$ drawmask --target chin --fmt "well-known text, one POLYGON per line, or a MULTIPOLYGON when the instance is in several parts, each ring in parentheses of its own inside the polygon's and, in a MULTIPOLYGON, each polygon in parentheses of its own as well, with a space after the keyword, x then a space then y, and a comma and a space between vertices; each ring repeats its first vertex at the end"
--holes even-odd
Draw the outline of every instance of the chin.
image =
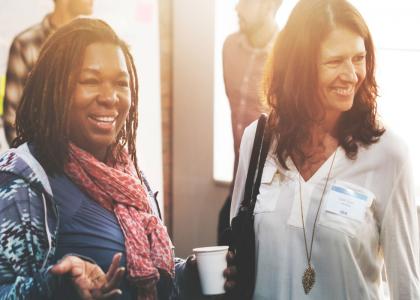
POLYGON ((346 111, 348 111, 353 107, 354 103, 354 99, 352 97, 352 99, 348 101, 348 102, 344 104, 343 109, 344 113, 346 111))
POLYGON ((335 111, 336 111, 340 113, 344 113, 350 111, 353 105, 346 105, 344 106, 336 107, 335 111))
POLYGON ((354 103, 354 98, 353 96, 346 99, 337 99, 335 102, 335 106, 333 102, 332 105, 337 110, 343 112, 345 112, 351 109, 354 103))
POLYGON ((107 148, 115 142, 115 139, 111 138, 96 138, 98 137, 91 139, 91 143, 95 145, 99 148, 107 148))

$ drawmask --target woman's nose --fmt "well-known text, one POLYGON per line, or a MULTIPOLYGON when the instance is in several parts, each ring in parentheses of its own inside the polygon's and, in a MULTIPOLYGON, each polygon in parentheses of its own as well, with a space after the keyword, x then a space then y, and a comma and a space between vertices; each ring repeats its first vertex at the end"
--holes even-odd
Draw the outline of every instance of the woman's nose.
POLYGON ((118 96, 117 91, 113 85, 112 83, 106 82, 104 83, 103 83, 100 89, 100 92, 98 97, 98 101, 104 104, 114 104, 117 100, 118 102, 118 96))
POLYGON ((353 63, 354 62, 348 62, 344 64, 343 63, 343 68, 340 75, 341 79, 352 83, 357 83, 358 79, 356 68, 353 63))

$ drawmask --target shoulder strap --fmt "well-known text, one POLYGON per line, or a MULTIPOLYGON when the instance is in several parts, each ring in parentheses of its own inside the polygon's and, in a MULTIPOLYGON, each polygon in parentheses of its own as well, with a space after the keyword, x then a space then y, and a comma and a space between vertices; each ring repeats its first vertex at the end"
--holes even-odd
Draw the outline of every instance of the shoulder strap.
POLYGON ((265 163, 267 157, 271 142, 271 135, 269 131, 270 130, 265 130, 264 133, 263 138, 260 155, 258 162, 258 172, 254 184, 251 197, 251 202, 250 206, 252 211, 254 210, 255 202, 256 204, 256 199, 259 193, 259 190, 261 182, 262 175, 265 163))
POLYGON ((253 145, 246 181, 243 201, 241 203, 241 208, 250 208, 253 210, 252 198, 255 193, 254 188, 259 176, 259 182, 261 179, 260 173, 255 179, 257 168, 260 164, 259 163, 263 146, 263 140, 267 119, 268 118, 266 114, 261 114, 261 115, 258 121, 256 132, 253 145))

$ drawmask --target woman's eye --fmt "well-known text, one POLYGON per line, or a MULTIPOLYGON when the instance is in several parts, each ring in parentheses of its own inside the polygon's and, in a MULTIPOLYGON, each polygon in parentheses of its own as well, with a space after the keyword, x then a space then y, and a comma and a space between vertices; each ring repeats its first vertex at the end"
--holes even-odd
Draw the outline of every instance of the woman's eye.
POLYGON ((123 87, 128 87, 129 85, 128 81, 126 80, 119 80, 118 82, 117 80, 117 85, 123 87))
POLYGON ((340 64, 340 60, 330 60, 332 61, 328 61, 326 64, 326 65, 331 66, 338 66, 340 64))
POLYGON ((365 55, 360 55, 355 57, 354 57, 353 61, 355 62, 359 62, 359 63, 364 61, 365 59, 365 55))
POLYGON ((99 80, 98 80, 94 78, 86 78, 88 79, 83 79, 79 81, 81 84, 92 85, 99 83, 99 80))

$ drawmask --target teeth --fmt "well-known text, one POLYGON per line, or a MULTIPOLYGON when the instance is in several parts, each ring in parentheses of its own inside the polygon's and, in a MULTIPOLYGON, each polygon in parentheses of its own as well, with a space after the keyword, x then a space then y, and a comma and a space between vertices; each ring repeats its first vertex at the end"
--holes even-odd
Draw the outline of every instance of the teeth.
POLYGON ((115 118, 115 117, 99 116, 94 116, 96 117, 92 117, 92 119, 97 120, 95 121, 110 123, 114 122, 115 118))
POLYGON ((340 88, 335 88, 334 91, 339 94, 345 96, 351 95, 351 94, 353 90, 353 89, 354 88, 350 87, 346 89, 340 88))

